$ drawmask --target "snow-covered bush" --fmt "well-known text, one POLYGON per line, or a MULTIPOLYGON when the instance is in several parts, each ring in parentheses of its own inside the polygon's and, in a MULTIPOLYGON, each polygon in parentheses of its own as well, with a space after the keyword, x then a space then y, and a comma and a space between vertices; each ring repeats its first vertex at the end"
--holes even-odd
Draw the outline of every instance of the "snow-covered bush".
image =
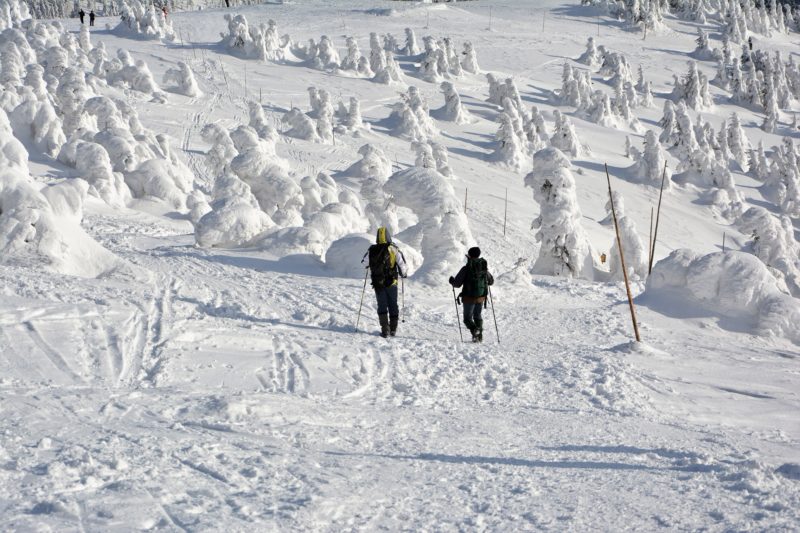
POLYGON ((394 58, 394 54, 390 51, 382 51, 384 59, 380 61, 377 69, 373 69, 374 72, 373 81, 384 84, 398 83, 402 83, 402 74, 399 66, 394 58))
POLYGON ((317 132, 317 124, 307 115, 297 108, 293 108, 281 118, 281 122, 288 126, 288 129, 282 133, 287 136, 305 140, 317 142, 321 140, 317 132))
POLYGON ((98 196, 110 205, 124 208, 131 199, 131 192, 126 184, 122 174, 113 171, 108 153, 101 145, 91 142, 79 141, 76 147, 76 168, 81 178, 88 182, 98 196))
POLYGON ((437 131, 431 118, 427 102, 416 87, 410 86, 407 93, 401 95, 401 101, 394 105, 389 121, 394 133, 392 134, 413 140, 420 140, 435 135, 437 131))
POLYGON ((265 232, 272 229, 275 225, 268 215, 261 210, 258 202, 251 192, 250 187, 240 179, 230 174, 226 174, 217 178, 214 185, 214 200, 211 204, 211 211, 202 216, 195 225, 195 236, 197 245, 205 248, 216 247, 237 247, 246 245, 265 232))
POLYGON ((45 268, 67 274, 89 277, 94 277, 111 271, 122 266, 122 262, 88 236, 80 226, 83 204, 89 185, 82 180, 71 180, 40 190, 29 175, 27 151, 13 135, 6 113, 0 107, 0 264, 13 264, 45 268))
POLYGON ((35 93, 31 91, 24 96, 22 101, 9 115, 15 136, 26 142, 31 142, 39 151, 51 157, 56 157, 66 140, 61 121, 49 98, 45 97, 38 99, 35 93))
POLYGON ((175 83, 175 87, 171 90, 175 93, 190 97, 199 97, 204 95, 198 86, 191 68, 185 62, 179 61, 176 68, 171 68, 166 71, 163 78, 163 84, 175 83))
MULTIPOLYGON (((122 68, 108 73, 107 80, 109 84, 129 89, 153 96, 154 101, 164 102, 166 98, 154 78, 147 64, 142 60, 137 60, 129 64, 125 64, 122 68)), ((122 51, 121 55, 125 55, 126 51, 122 51)))
POLYGON ((312 61, 312 66, 320 70, 331 70, 338 69, 340 65, 340 59, 337 51, 331 40, 326 35, 322 35, 317 46, 317 52, 312 61))
POLYGON ((227 129, 215 123, 209 123, 202 128, 201 133, 201 138, 211 146, 206 155, 205 163, 211 175, 215 177, 224 175, 229 173, 230 169, 230 162, 238 153, 227 129))
MULTIPOLYGON (((336 277, 353 278, 363 278, 365 273, 365 267, 360 261, 363 255, 374 242, 374 235, 364 233, 348 235, 335 241, 330 245, 325 254, 325 265, 336 277)), ((401 251, 405 260, 408 275, 413 275, 423 263, 423 259, 418 251, 393 237, 393 242, 401 251)))
POLYGON ((276 157, 273 150, 266 141, 262 140, 254 129, 247 126, 240 126, 231 133, 231 138, 238 153, 230 162, 230 169, 240 179, 249 185, 262 210, 270 216, 279 227, 302 225, 301 210, 304 198, 301 187, 289 176, 286 162, 276 157))
POLYGON ((145 39, 165 39, 171 41, 175 41, 175 33, 171 22, 161 11, 156 9, 154 4, 144 4, 138 0, 121 0, 120 7, 120 15, 121 21, 114 31, 127 36, 145 39))
POLYGON ((577 202, 574 178, 570 170, 570 161, 559 149, 551 147, 535 152, 533 159, 533 171, 525 177, 525 185, 533 189, 534 200, 540 205, 541 213, 533 222, 533 228, 537 230, 535 239, 542 244, 538 256, 531 273, 571 277, 591 280, 595 278, 593 258, 593 252, 581 223, 581 212, 577 202))
POLYGON ((703 310, 711 316, 718 316, 738 321, 740 327, 747 327, 759 335, 785 337, 800 344, 800 301, 781 292, 777 280, 759 259, 749 254, 736 251, 711 253, 702 257, 688 249, 678 249, 656 264, 648 280, 643 302, 658 308, 659 302, 668 301, 677 302, 696 310, 703 310))
POLYGON ((787 216, 776 217, 764 208, 756 206, 745 211, 739 220, 739 230, 750 237, 747 250, 751 252, 763 262, 778 279, 785 283, 790 293, 796 298, 800 298, 800 247, 794 237, 794 229, 791 221, 787 216))
MULTIPOLYGON (((276 23, 270 19, 266 25, 262 23, 256 27, 250 26, 245 16, 240 14, 233 16, 227 13, 224 17, 228 26, 228 34, 220 33, 222 46, 233 54, 246 59, 253 59, 279 61, 284 59, 286 50, 290 47, 291 43, 288 37, 279 38, 276 23)), ((314 42, 313 51, 305 50, 299 50, 297 54, 311 61, 316 57, 318 51, 314 42)))
POLYGON ((473 245, 473 240, 463 208, 448 180, 434 169, 414 167, 394 173, 384 186, 386 192, 392 196, 394 202, 411 210, 417 215, 419 221, 416 227, 406 230, 411 232, 418 231, 422 233, 420 251, 425 261, 415 275, 425 283, 438 283, 446 273, 453 271, 463 262, 463 255, 469 246, 473 245))
POLYGON ((262 106, 258 103, 253 101, 248 101, 249 126, 253 128, 258 134, 260 138, 269 142, 272 146, 277 142, 278 138, 277 130, 270 124, 268 122, 262 106))
POLYGON ((363 158, 356 162, 345 171, 345 175, 364 178, 373 178, 385 181, 392 174, 392 166, 390 161, 379 147, 371 144, 365 144, 359 148, 358 153, 363 158))

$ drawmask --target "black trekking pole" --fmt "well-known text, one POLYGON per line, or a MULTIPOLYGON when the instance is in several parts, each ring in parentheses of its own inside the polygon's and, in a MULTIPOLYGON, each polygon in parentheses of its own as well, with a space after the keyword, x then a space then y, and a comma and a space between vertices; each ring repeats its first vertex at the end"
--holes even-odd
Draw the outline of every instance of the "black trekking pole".
POLYGON ((363 302, 367 280, 369 273, 369 267, 367 267, 365 271, 364 286, 363 285, 358 314, 357 321, 355 327, 355 332, 359 331, 358 330, 358 325, 360 320, 360 316, 363 302))
POLYGON ((404 277, 401 277, 401 322, 404 323, 405 321, 405 317, 404 319, 405 314, 404 297, 404 277))
POLYGON ((491 292, 491 288, 487 285, 489 297, 492 310, 493 319, 495 324, 497 336, 497 341, 499 345, 500 343, 499 330, 496 319, 495 311, 493 303, 493 300, 491 292))
POLYGON ((458 325, 461 341, 463 344, 463 336, 460 324, 458 309, 458 301, 455 292, 455 288, 456 287, 452 286, 454 299, 454 303, 456 312, 457 323, 458 325))

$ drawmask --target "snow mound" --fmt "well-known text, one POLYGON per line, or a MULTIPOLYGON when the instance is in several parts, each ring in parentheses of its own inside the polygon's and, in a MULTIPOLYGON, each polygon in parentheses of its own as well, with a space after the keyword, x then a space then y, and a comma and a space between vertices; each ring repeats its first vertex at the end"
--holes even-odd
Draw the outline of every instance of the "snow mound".
POLYGON ((174 42, 176 36, 171 22, 164 13, 156 9, 154 4, 146 5, 137 0, 123 0, 120 5, 121 21, 113 32, 123 36, 154 40, 163 39, 174 42))
MULTIPOLYGON (((366 262, 362 264, 361 259, 374 242, 374 235, 364 233, 348 235, 333 242, 328 249, 324 258, 326 266, 335 276, 347 278, 363 278, 365 274, 366 262)), ((423 264, 423 259, 420 253, 413 248, 404 244, 396 239, 392 242, 399 248, 405 258, 408 274, 412 275, 423 264)))
POLYGON ((741 252, 718 252, 701 256, 687 249, 678 249, 656 264, 648 280, 644 295, 645 303, 656 307, 659 300, 673 302, 675 306, 680 305, 683 309, 665 309, 674 312, 685 312, 686 308, 729 319, 731 327, 748 330, 759 335, 785 337, 800 344, 800 301, 782 293, 775 278, 761 261, 753 255, 741 252))
POLYGON ((112 271, 122 265, 121 261, 87 235, 80 226, 84 201, 89 187, 88 183, 82 180, 73 180, 47 188, 44 193, 39 191, 34 181, 30 178, 27 163, 28 153, 19 141, 13 137, 6 113, 0 108, 0 264, 13 264, 25 266, 43 266, 56 272, 87 277, 95 277, 112 271))

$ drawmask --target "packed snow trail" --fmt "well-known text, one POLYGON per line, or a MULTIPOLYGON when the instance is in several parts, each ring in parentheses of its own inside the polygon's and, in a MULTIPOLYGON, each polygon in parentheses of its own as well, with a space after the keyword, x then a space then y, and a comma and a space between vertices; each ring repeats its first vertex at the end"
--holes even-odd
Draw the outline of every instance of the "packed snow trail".
MULTIPOLYGON (((0 268, 0 526, 4 530, 112 531, 117 530, 596 530, 796 530, 800 521, 800 436, 797 347, 785 339, 756 337, 711 314, 684 316, 683 307, 651 309, 639 298, 644 345, 630 345, 630 321, 622 287, 530 275, 529 264, 540 249, 529 226, 538 211, 520 173, 487 161, 494 146, 498 108, 486 102, 487 83, 482 73, 461 77, 456 84, 464 106, 476 122, 437 125, 450 156, 456 197, 469 193, 468 225, 498 281, 493 290, 502 345, 497 346, 490 309, 485 312, 485 343, 460 343, 450 287, 443 277, 430 285, 406 282, 406 320, 395 339, 380 339, 371 291, 367 288, 361 333, 352 332, 363 280, 337 278, 313 255, 275 257, 261 250, 199 250, 186 216, 146 199, 133 203, 134 210, 111 208, 90 197, 81 226, 125 263, 93 280, 43 272, 35 265, 0 268), (505 232, 504 193, 509 197, 508 228, 505 232)), ((642 38, 590 7, 475 2, 463 6, 352 2, 349 10, 321 1, 241 7, 254 25, 272 16, 299 42, 328 33, 339 46, 345 32, 364 42, 370 31, 442 36, 474 42, 485 72, 514 77, 526 106, 537 104, 549 119, 557 107, 572 119, 595 155, 572 161, 582 221, 596 250, 609 249, 612 231, 599 224, 607 197, 600 161, 608 160, 615 186, 642 229, 654 200, 654 189, 631 181, 621 149, 626 132, 596 125, 556 101, 563 63, 579 56, 589 33, 610 50, 623 51, 632 62, 659 66, 646 72, 663 101, 674 74, 683 74, 697 24, 671 19, 669 33, 642 38)), ((263 107, 273 125, 292 107, 306 109, 308 85, 323 86, 340 98, 358 96, 369 131, 337 136, 335 146, 283 137, 277 148, 301 176, 328 169, 344 189, 355 184, 335 175, 357 160, 356 152, 365 142, 381 146, 396 171, 414 162, 408 140, 387 135, 386 116, 406 88, 308 68, 295 61, 263 63, 231 56, 218 42, 226 10, 215 8, 173 15, 182 42, 137 41, 132 55, 149 63, 156 78, 180 59, 192 66, 206 96, 197 99, 170 94, 166 106, 146 94, 110 87, 108 91, 136 108, 149 130, 172 135, 204 193, 213 186, 198 129, 213 121, 232 128, 247 120, 247 102, 263 86, 263 107)), ((713 252, 729 223, 713 217, 690 186, 671 193, 656 259, 679 247, 713 252)), ((770 137, 751 126, 761 121, 760 111, 727 103, 725 92, 713 87, 717 120, 737 110, 753 139, 770 137)), ((406 84, 418 86, 434 109, 443 103, 439 84, 422 80, 411 57, 399 61, 406 84)), ((32 154, 31 169, 41 185, 76 173, 32 154)), ((755 206, 765 202, 754 178, 737 175, 742 191, 755 206)), ((660 105, 635 110, 642 122, 653 128, 662 115, 660 105)), ((110 52, 134 42, 97 29, 110 52)), ((796 51, 795 34, 775 36, 774 50, 796 51)), ((731 238, 742 248, 746 234, 731 238)))
MULTIPOLYGON (((509 273, 496 272, 495 303, 503 344, 497 346, 489 312, 484 344, 459 343, 449 286, 434 289, 406 282, 406 320, 393 340, 377 337, 373 295, 365 295, 364 332, 352 332, 362 282, 325 277, 320 263, 308 256, 273 260, 257 252, 223 253, 177 244, 183 225, 137 215, 130 222, 94 225, 99 239, 129 261, 156 274, 139 284, 121 284, 116 277, 54 285, 51 275, 16 276, 13 269, 3 270, 3 282, 31 298, 63 303, 27 317, 29 344, 20 346, 12 318, 22 312, 4 304, 2 324, 3 384, 1 391, 5 437, 2 443, 0 513, 4 529, 17 530, 47 524, 56 529, 163 528, 178 530, 245 529, 502 528, 585 529, 601 522, 611 528, 767 528, 790 528, 797 523, 800 495, 791 465, 761 463, 751 449, 757 436, 714 424, 696 425, 656 406, 667 400, 680 404, 670 380, 634 363, 639 356, 626 345, 630 334, 621 288, 540 278, 532 288, 509 287, 509 273)), ((776 456, 791 457, 796 435, 770 440, 776 456)), ((798 404, 795 394, 773 390, 773 400, 798 404)))

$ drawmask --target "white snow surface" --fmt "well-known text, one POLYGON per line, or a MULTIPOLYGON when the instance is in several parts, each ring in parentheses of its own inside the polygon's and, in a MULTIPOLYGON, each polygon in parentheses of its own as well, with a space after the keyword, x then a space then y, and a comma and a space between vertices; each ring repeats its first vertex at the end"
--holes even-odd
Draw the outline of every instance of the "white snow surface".
MULTIPOLYGON (((624 285, 611 277, 599 256, 612 253, 615 226, 606 223, 606 162, 614 191, 625 197, 624 248, 636 233, 644 246, 663 166, 680 174, 680 149, 654 152, 640 165, 624 156, 625 136, 642 148, 645 132, 607 127, 559 99, 565 60, 615 103, 618 89, 592 58, 578 64, 589 37, 652 84, 653 107, 630 103, 630 114, 657 137, 674 76, 685 77, 700 25, 708 32, 710 48, 722 49, 720 19, 709 9, 703 22, 668 12, 644 34, 608 13, 614 2, 499 1, 451 3, 307 0, 230 8, 199 1, 204 9, 169 13, 173 41, 101 29, 119 19, 99 17, 88 47, 77 18, 15 29, 29 14, 15 0, 0 0, 0 122, 0 528, 4 531, 621 531, 792 531, 800 529, 800 358, 797 282, 799 221, 775 202, 783 169, 772 169, 768 186, 735 163, 702 180, 672 180, 664 193, 652 276, 643 272, 647 250, 636 244, 633 290, 642 343, 635 343, 624 285), (530 273, 541 251, 530 222, 542 214, 520 170, 492 163, 501 101, 490 102, 486 73, 517 87, 512 101, 524 129, 519 152, 526 171, 538 172, 531 155, 552 142, 556 110, 571 123, 578 138, 563 146, 569 160, 571 205, 554 224, 580 227, 577 250, 589 280, 530 273), (379 338, 374 294, 360 263, 380 223, 390 226, 410 268, 400 287, 402 313, 397 338, 379 338), (462 266, 467 247, 479 245, 495 278, 481 345, 461 343, 449 277, 462 266), (419 70, 426 38, 443 51, 470 42, 477 58, 426 82, 419 70), (350 128, 337 110, 321 128, 308 105, 309 86, 326 90, 334 107, 357 98, 364 127, 350 128), (324 56, 345 61, 349 36, 362 51, 363 68, 320 66, 291 53, 322 35, 324 56), (383 63, 393 56, 403 81, 384 85, 367 76, 373 31, 383 63), (451 172, 418 167, 409 138, 430 142, 451 172), (418 89, 402 125, 387 119, 410 85, 418 89), (441 82, 452 83, 467 121, 447 112, 441 82), (709 191, 731 195, 738 207, 723 213, 709 199, 709 191), (294 108, 309 121, 287 126, 280 119, 294 108), (413 30, 418 50, 405 49, 406 27, 413 30)), ((763 131, 764 108, 731 102, 729 92, 711 83, 712 107, 686 113, 699 130, 706 120, 716 127, 735 113, 753 147, 762 142, 768 155, 800 136, 792 121, 800 106, 795 98, 783 102, 774 131, 763 131)), ((796 60, 800 33, 754 34, 755 47, 796 60)), ((697 58, 698 71, 713 80, 717 61, 697 58)))

